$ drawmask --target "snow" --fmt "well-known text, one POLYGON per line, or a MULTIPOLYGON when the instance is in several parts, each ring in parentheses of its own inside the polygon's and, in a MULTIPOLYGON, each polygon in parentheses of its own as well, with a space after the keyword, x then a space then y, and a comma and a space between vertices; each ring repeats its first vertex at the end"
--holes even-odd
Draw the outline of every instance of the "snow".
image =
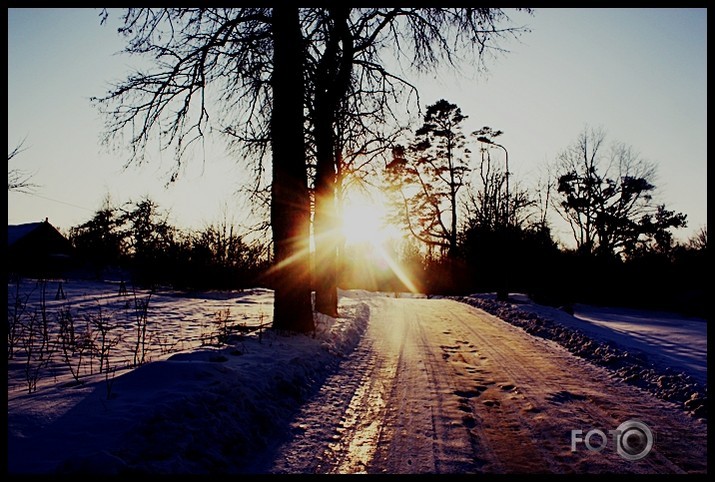
POLYGON ((574 327, 581 329, 599 339, 609 339, 627 348, 644 352, 661 367, 672 366, 678 367, 704 384, 707 379, 707 324, 705 319, 684 317, 665 312, 636 310, 624 308, 597 307, 577 304, 574 308, 574 319, 581 321, 574 327))
MULTIPOLYGON (((346 412, 342 433, 368 422, 374 433, 376 420, 361 421, 356 414, 364 404, 388 412, 387 395, 374 401, 379 391, 363 370, 387 380, 403 374, 397 371, 405 350, 394 362, 378 361, 370 350, 374 344, 399 345, 410 329, 394 333, 385 327, 402 313, 400 305, 388 305, 390 295, 357 290, 340 291, 339 319, 316 314, 316 332, 305 335, 277 333, 271 329, 273 291, 265 289, 187 294, 168 290, 146 291, 129 289, 128 296, 119 295, 118 282, 65 281, 62 285, 65 297, 55 297, 60 282, 51 280, 44 288, 28 279, 20 285, 8 283, 8 313, 18 304, 26 308, 25 321, 35 312, 40 321, 43 292, 46 317, 55 328, 62 313, 71 313, 77 332, 88 334, 99 344, 97 327, 109 323, 109 370, 99 371, 99 360, 86 358, 71 371, 58 348, 46 363, 24 354, 19 340, 14 359, 8 360, 8 472, 13 473, 87 473, 98 474, 153 473, 242 473, 255 465, 255 456, 273 450, 285 436, 278 427, 292 426, 298 433, 310 426, 327 428, 337 408, 324 405, 331 396, 346 412), (138 343, 142 319, 147 322, 144 350, 138 343), (371 309, 392 309, 378 320, 372 320, 371 309), (354 383, 360 396, 347 397, 343 388, 354 383), (36 390, 28 393, 34 374, 38 374, 36 390), (365 335, 372 324, 379 328, 367 340, 365 335), (137 366, 132 362, 143 352, 145 362, 137 366), (333 387, 329 396, 320 391, 323 386, 333 387), (141 303, 146 303, 146 318, 142 318, 141 303)), ((491 295, 475 295, 462 300, 491 312, 501 309, 500 317, 514 324, 527 313, 569 329, 569 333, 584 332, 602 347, 617 346, 640 360, 647 356, 650 365, 638 369, 676 374, 689 382, 688 396, 706 397, 706 323, 702 320, 576 305, 574 317, 556 309, 536 305, 523 298, 512 304, 498 304, 491 295)), ((354 436, 340 450, 380 450, 354 436)), ((442 345, 446 360, 461 345, 442 345)), ((301 450, 311 454, 318 445, 304 441, 301 450)), ((430 396, 418 390, 413 394, 426 404, 430 396)), ((399 297, 427 303, 419 294, 399 297)), ((416 384, 422 372, 407 372, 416 384)), ((447 329, 434 325, 435 333, 447 329)), ((49 338, 59 340, 55 331, 49 338)), ((688 390, 680 388, 679 398, 688 390)))
MULTIPOLYGON (((196 297, 173 292, 153 293, 148 303, 148 338, 159 340, 158 332, 172 338, 162 342, 164 346, 188 348, 169 353, 161 349, 150 350, 146 362, 137 368, 125 368, 131 359, 133 320, 125 311, 127 299, 119 295, 117 283, 62 283, 67 300, 53 300, 58 282, 49 282, 47 311, 51 313, 70 302, 78 320, 100 307, 117 318, 125 337, 115 350, 125 349, 109 365, 122 367, 115 372, 97 373, 97 361, 91 375, 87 365, 77 385, 56 355, 56 365, 42 369, 48 374, 31 394, 23 381, 25 357, 18 355, 8 363, 8 470, 17 473, 44 473, 58 471, 115 473, 126 470, 124 459, 133 460, 133 469, 164 473, 200 473, 232 470, 249 451, 267 444, 272 429, 295 410, 303 396, 357 343, 368 322, 366 304, 345 297, 341 304, 342 319, 316 315, 316 332, 310 335, 280 335, 268 329, 232 336, 224 346, 201 345, 211 338, 209 322, 219 313, 229 309, 247 327, 270 323, 272 315, 272 290, 258 289, 196 297), (217 433, 227 434, 234 451, 222 449, 228 442, 217 433), (204 430, 191 430, 200 425, 204 430), (122 459, 113 454, 120 451, 122 459)), ((36 304, 41 292, 28 281, 19 291, 33 293, 36 304)), ((17 291, 14 285, 7 286, 10 298, 17 291)), ((139 292, 137 298, 148 299, 148 292, 139 292)))
MULTIPOLYGON (((579 304, 573 305, 573 316, 561 309, 534 303, 524 295, 512 294, 511 299, 515 308, 521 309, 555 321, 562 325, 582 332, 593 338, 603 342, 613 342, 627 350, 646 354, 650 361, 662 368, 669 367, 678 367, 704 385, 707 380, 707 324, 705 319, 694 317, 687 317, 667 312, 632 309, 620 307, 607 307, 579 304)), ((473 295, 477 298, 489 299, 489 295, 473 295)))
POLYGON ((702 418, 706 418, 707 388, 707 321, 700 318, 679 316, 672 313, 622 308, 602 307, 578 304, 572 306, 572 314, 562 309, 536 304, 523 294, 512 295, 509 303, 497 302, 493 294, 477 294, 457 299, 478 307, 522 328, 532 334, 557 342, 579 356, 613 371, 615 375, 626 382, 645 389, 662 399, 678 403, 685 409, 702 418))

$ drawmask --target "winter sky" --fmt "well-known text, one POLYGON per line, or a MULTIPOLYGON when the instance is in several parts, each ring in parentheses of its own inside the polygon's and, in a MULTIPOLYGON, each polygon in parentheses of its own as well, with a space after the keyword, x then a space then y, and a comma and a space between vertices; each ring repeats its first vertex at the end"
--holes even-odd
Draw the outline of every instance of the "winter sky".
MULTIPOLYGON (((707 183, 707 9, 595 9, 536 9, 533 16, 507 10, 515 25, 531 28, 517 41, 501 43, 510 53, 488 61, 489 74, 476 76, 467 65, 461 75, 446 71, 413 80, 421 89, 423 107, 443 98, 458 105, 467 116, 466 133, 486 125, 505 131, 500 140, 509 152, 509 166, 516 182, 532 187, 547 165, 588 126, 605 128, 608 141, 621 141, 658 166, 657 200, 688 216, 688 227, 675 233, 678 239, 686 239, 707 223, 707 183)), ((207 143, 174 184, 166 188, 173 151, 152 155, 149 164, 124 170, 126 154, 106 152, 99 143, 103 120, 88 99, 107 93, 111 82, 122 80, 138 60, 115 54, 125 46, 116 31, 118 16, 114 10, 107 25, 100 25, 99 9, 8 9, 8 153, 25 138, 24 150, 9 166, 33 174, 33 182, 39 186, 33 194, 8 193, 8 224, 49 220, 64 231, 88 220, 108 194, 116 204, 149 196, 171 214, 170 221, 180 227, 200 228, 228 216, 243 223, 241 205, 234 193, 246 176, 219 144, 207 143)), ((569 230, 556 227, 556 236, 567 239, 569 230)))

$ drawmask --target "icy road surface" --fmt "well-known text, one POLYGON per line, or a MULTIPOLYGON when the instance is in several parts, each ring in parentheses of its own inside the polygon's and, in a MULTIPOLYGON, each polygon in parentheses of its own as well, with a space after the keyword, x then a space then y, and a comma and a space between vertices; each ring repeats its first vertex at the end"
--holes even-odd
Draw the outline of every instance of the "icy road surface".
POLYGON ((251 467, 249 471, 281 473, 536 473, 674 473, 707 471, 707 426, 648 394, 611 378, 607 371, 574 356, 555 343, 535 337, 479 309, 452 300, 378 297, 369 300, 371 314, 368 329, 356 349, 343 361, 340 369, 326 381, 319 392, 305 404, 291 425, 291 433, 251 467), (634 437, 619 442, 634 455, 648 454, 637 460, 628 460, 617 452, 618 442, 608 433, 633 419, 648 426, 654 438, 650 451, 634 437), (587 435, 594 428, 606 434, 605 447, 597 431, 587 435), (587 450, 584 439, 600 451, 587 450))

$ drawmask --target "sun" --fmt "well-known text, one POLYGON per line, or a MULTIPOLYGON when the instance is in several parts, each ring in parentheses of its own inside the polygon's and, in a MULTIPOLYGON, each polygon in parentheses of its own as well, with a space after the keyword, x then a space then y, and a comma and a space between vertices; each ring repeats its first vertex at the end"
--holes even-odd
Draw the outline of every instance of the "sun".
POLYGON ((387 211, 385 205, 374 196, 358 192, 351 192, 344 202, 342 209, 342 233, 348 245, 366 244, 381 245, 391 239, 396 238, 399 234, 395 228, 388 225, 386 221, 387 211))
POLYGON ((409 271, 404 269, 396 257, 396 249, 404 237, 404 233, 397 227, 388 222, 388 209, 386 203, 381 198, 382 192, 351 191, 345 199, 342 208, 342 235, 349 254, 346 266, 349 272, 349 279, 361 286, 368 286, 372 289, 382 289, 388 285, 395 286, 390 277, 400 281, 405 288, 414 293, 419 291, 412 279, 409 271))

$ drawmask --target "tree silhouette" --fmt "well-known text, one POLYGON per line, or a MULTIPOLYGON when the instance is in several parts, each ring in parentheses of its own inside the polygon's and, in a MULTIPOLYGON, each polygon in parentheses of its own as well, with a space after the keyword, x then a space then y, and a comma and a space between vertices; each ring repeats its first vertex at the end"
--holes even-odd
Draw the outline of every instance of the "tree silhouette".
POLYGON ((695 250, 703 250, 707 249, 707 226, 701 226, 689 239, 687 243, 688 248, 695 250))
MULTIPOLYGON (((342 161, 365 148, 344 152, 348 144, 366 145, 370 139, 378 138, 376 126, 396 118, 394 110, 401 103, 405 105, 411 97, 420 99, 416 89, 401 75, 389 69, 385 54, 403 59, 417 71, 429 71, 442 64, 459 69, 459 61, 463 59, 480 69, 484 67, 485 53, 503 52, 495 42, 508 36, 516 36, 526 29, 513 27, 499 28, 497 24, 510 21, 502 9, 476 8, 379 8, 349 9, 342 6, 313 11, 309 16, 316 25, 323 25, 321 41, 310 45, 318 46, 313 68, 308 68, 308 76, 314 75, 316 164, 315 203, 315 225, 317 270, 316 309, 329 314, 337 313, 336 268, 340 243, 335 234, 339 232, 340 193, 342 181, 348 170, 343 169, 342 161)), ((390 144, 388 135, 382 145, 387 148, 390 144)), ((311 34, 310 39, 319 38, 311 34)))
POLYGON ((279 7, 273 9, 273 72, 271 80, 273 99, 271 118, 271 144, 273 155, 273 162, 271 218, 275 257, 274 262, 279 269, 279 275, 275 289, 274 314, 273 326, 278 329, 305 332, 313 331, 315 327, 313 319, 310 279, 310 201, 308 189, 304 131, 304 118, 303 39, 301 34, 298 8, 279 7))
POLYGON ((112 205, 111 199, 107 196, 103 202, 102 207, 96 211, 92 218, 86 222, 70 229, 69 239, 81 255, 87 258, 98 274, 101 268, 108 265, 118 265, 125 253, 124 235, 121 231, 122 222, 119 216, 119 209, 112 205))
POLYGON ((135 281, 148 283, 159 282, 172 285, 176 288, 231 289, 253 286, 259 279, 260 272, 266 268, 266 245, 260 241, 247 242, 225 215, 219 223, 209 225, 198 231, 191 230, 183 231, 169 224, 166 216, 152 200, 145 198, 136 203, 128 202, 123 210, 114 206, 107 196, 102 205, 88 221, 70 228, 69 238, 81 259, 89 263, 99 278, 103 269, 109 267, 132 268, 135 281))
POLYGON ((557 191, 561 196, 555 207, 561 216, 569 222, 579 253, 608 256, 632 254, 636 248, 644 242, 644 238, 652 241, 662 248, 672 242, 669 228, 685 227, 686 215, 666 210, 664 205, 656 205, 653 200, 655 165, 642 159, 628 146, 622 143, 613 143, 608 151, 604 152, 605 132, 601 129, 585 128, 574 143, 560 154, 557 191))
POLYGON ((167 277, 162 271, 169 268, 172 264, 172 256, 176 251, 178 230, 169 224, 168 219, 169 213, 161 212, 157 204, 147 196, 136 202, 128 203, 130 207, 121 209, 122 213, 118 218, 123 230, 122 235, 127 242, 127 252, 131 257, 135 275, 138 282, 144 284, 151 285, 167 277))
POLYGON ((395 158, 389 166, 388 172, 402 199, 404 222, 412 234, 429 246, 438 248, 454 258, 457 254, 459 193, 466 181, 466 177, 469 171, 469 152, 462 129, 462 123, 467 117, 462 114, 459 107, 442 99, 427 107, 423 125, 415 131, 414 137, 407 149, 396 149, 395 158))
POLYGON ((308 243, 310 214, 303 131, 303 46, 297 7, 272 8, 127 9, 119 32, 127 38, 126 53, 153 57, 153 71, 137 71, 103 97, 92 99, 107 118, 104 142, 124 148, 123 132, 131 132, 129 165, 143 162, 147 150, 156 139, 160 149, 175 148, 176 164, 169 181, 177 179, 189 147, 202 139, 213 128, 226 134, 241 158, 255 163, 258 183, 262 178, 264 160, 271 155, 271 225, 273 232, 275 301, 274 306, 274 327, 304 332, 313 330, 309 277, 308 243))

